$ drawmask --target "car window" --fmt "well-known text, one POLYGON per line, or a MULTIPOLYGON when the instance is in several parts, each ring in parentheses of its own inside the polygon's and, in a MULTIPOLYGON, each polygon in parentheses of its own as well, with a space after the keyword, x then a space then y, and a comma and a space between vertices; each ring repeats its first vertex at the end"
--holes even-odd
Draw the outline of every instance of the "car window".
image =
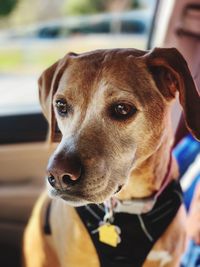
MULTIPOLYGON (((11 18, 18 12, 20 16, 20 5, 16 5, 15 10, 9 15, 9 19, 5 17, 1 17, 0 30, 0 91, 1 95, 0 102, 0 116, 12 114, 22 114, 40 112, 40 108, 38 99, 37 80, 41 72, 51 64, 68 52, 72 51, 78 53, 90 50, 102 48, 131 47, 142 49, 146 48, 155 2, 154 0, 141 0, 139 1, 132 1, 137 3, 136 8, 127 9, 108 9, 103 12, 99 13, 78 14, 63 15, 56 18, 53 14, 48 14, 48 18, 33 18, 27 21, 19 18, 20 23, 16 23, 16 18, 11 18)), ((31 2, 33 10, 35 9, 36 2, 31 2)), ((27 13, 26 18, 29 18, 27 13)))

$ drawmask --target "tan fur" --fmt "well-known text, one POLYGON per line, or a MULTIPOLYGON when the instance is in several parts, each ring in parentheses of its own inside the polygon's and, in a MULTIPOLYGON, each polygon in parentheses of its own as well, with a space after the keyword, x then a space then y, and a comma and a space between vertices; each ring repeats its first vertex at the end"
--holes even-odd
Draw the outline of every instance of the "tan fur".
MULTIPOLYGON (((188 126, 193 133, 199 138, 199 122, 196 118, 200 108, 198 95, 186 64, 181 55, 175 49, 156 49, 150 53, 133 49, 115 50, 100 50, 79 55, 69 54, 45 71, 39 80, 40 98, 44 113, 49 121, 51 128, 50 138, 61 141, 49 162, 50 166, 54 157, 59 154, 65 155, 73 150, 79 155, 86 171, 77 183, 71 190, 76 190, 77 194, 72 196, 69 189, 66 194, 59 195, 56 190, 49 186, 50 194, 57 197, 53 202, 50 220, 52 231, 51 236, 45 236, 42 231, 42 218, 46 203, 48 197, 44 196, 39 200, 34 211, 25 234, 25 262, 27 267, 44 267, 48 266, 75 267, 100 267, 97 254, 87 232, 71 204, 100 203, 114 194, 119 186, 124 186, 116 196, 120 199, 140 198, 150 196, 158 191, 166 174, 173 140, 170 121, 170 106, 177 90, 179 92, 182 105, 184 109, 188 126), (115 101, 135 105, 138 111, 135 115, 126 120, 118 121, 110 117, 109 108, 115 101), (60 98, 65 98, 72 108, 72 112, 65 118, 59 116, 54 103, 60 98), (55 133, 55 126, 56 120, 62 134, 55 133), (190 100, 196 98, 191 109, 190 100), (188 95, 188 88, 190 89, 192 96, 188 95), (185 82, 186 75, 189 82, 185 82)), ((177 267, 183 249, 185 236, 184 227, 184 210, 182 206, 173 221, 166 231, 153 248, 154 254, 150 253, 144 265, 145 267, 160 266, 177 267)), ((178 175, 176 163, 173 158, 172 166, 169 179, 175 179, 178 175)), ((63 168, 61 163, 58 168, 63 168)))
POLYGON ((52 267, 59 266, 59 264, 57 256, 49 244, 49 240, 48 240, 47 236, 45 236, 43 231, 44 215, 44 208, 46 208, 46 204, 48 200, 46 194, 43 194, 39 199, 36 204, 33 211, 28 225, 25 232, 24 237, 25 242, 24 251, 24 266, 34 267, 37 266, 48 267, 52 267))

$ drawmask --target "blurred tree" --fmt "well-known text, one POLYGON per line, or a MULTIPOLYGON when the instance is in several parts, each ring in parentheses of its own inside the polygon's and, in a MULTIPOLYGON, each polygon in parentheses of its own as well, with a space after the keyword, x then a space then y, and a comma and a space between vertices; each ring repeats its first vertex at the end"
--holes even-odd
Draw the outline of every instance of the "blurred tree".
POLYGON ((10 14, 12 12, 16 5, 18 1, 19 0, 0 0, 0 16, 6 16, 10 14))
POLYGON ((80 15, 96 13, 101 12, 114 12, 112 11, 120 12, 131 9, 136 8, 142 7, 142 2, 147 0, 0 0, 0 27, 11 27, 19 25, 25 25, 41 21, 45 21, 53 19, 60 19, 69 15, 80 15), (31 7, 31 12, 29 11, 31 7))
POLYGON ((86 14, 93 13, 101 12, 105 10, 105 3, 110 0, 67 0, 65 4, 65 9, 67 14, 72 15, 86 14))
POLYGON ((106 10, 111 12, 113 11, 117 11, 117 12, 133 9, 139 8, 143 5, 141 5, 141 0, 122 0, 124 1, 120 0, 107 0, 105 4, 106 10))
POLYGON ((68 14, 69 15, 73 15, 88 14, 101 12, 110 11, 119 11, 131 9, 140 7, 140 0, 90 0, 66 0, 65 4, 64 13, 68 14))
POLYGON ((131 8, 140 8, 141 6, 140 0, 133 0, 129 1, 131 2, 131 8))

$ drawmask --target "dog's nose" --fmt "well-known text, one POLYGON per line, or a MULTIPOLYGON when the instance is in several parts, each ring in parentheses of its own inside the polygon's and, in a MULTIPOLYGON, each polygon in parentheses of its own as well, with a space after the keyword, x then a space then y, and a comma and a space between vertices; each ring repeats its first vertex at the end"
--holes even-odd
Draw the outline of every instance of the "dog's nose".
POLYGON ((60 153, 53 155, 50 159, 47 168, 48 177, 48 181, 51 185, 51 186, 56 188, 59 189, 66 189, 67 187, 75 185, 78 181, 80 179, 83 168, 82 167, 80 159, 75 153, 69 153, 65 154, 64 152, 60 152, 60 153))

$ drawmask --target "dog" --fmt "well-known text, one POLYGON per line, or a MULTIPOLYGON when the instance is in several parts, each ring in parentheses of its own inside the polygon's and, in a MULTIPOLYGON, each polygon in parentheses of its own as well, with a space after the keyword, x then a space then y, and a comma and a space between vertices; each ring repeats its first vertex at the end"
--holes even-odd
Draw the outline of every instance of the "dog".
POLYGON ((171 105, 178 93, 188 130, 200 141, 200 98, 186 62, 181 54, 174 48, 156 48, 151 51, 144 51, 133 49, 98 50, 81 54, 69 53, 43 72, 39 80, 39 95, 43 112, 50 125, 49 140, 58 144, 49 161, 47 168, 47 185, 49 194, 54 198, 50 201, 46 192, 40 197, 34 209, 24 235, 24 264, 28 267, 70 267, 153 266, 179 266, 179 261, 185 245, 185 211, 181 201, 181 190, 177 180, 178 174, 177 164, 171 153, 173 142, 170 114, 171 105))

